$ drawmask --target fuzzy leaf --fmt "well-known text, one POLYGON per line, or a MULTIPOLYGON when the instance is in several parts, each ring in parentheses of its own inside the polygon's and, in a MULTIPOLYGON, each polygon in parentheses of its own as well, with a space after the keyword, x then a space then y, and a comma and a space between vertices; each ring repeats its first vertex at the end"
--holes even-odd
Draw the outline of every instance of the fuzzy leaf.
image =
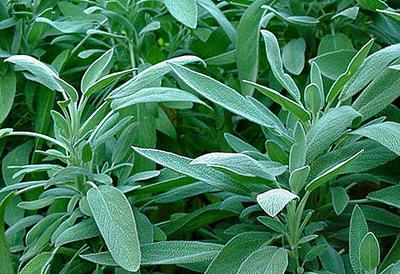
POLYGON ((284 189, 272 189, 257 196, 257 201, 258 203, 261 207, 269 216, 274 217, 288 204, 291 200, 300 198, 298 196, 284 189))

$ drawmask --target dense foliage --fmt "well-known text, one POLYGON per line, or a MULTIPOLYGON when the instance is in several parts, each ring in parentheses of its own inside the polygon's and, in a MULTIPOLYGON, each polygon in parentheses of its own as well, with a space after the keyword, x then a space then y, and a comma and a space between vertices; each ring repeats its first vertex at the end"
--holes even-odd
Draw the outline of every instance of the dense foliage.
POLYGON ((393 0, 97 0, 58 1, 54 0, 0 0, 0 274, 75 273, 133 273, 282 274, 286 273, 355 274, 400 274, 400 109, 396 101, 400 94, 400 2, 393 0))

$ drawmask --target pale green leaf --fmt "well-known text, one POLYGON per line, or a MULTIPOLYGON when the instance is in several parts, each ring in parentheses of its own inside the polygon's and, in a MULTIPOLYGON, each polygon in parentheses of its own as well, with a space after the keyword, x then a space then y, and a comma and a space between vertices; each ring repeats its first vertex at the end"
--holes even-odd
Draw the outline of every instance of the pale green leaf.
POLYGON ((300 198, 296 195, 284 189, 273 189, 266 192, 257 195, 257 201, 258 203, 261 207, 269 216, 274 217, 291 201, 294 199, 300 198))

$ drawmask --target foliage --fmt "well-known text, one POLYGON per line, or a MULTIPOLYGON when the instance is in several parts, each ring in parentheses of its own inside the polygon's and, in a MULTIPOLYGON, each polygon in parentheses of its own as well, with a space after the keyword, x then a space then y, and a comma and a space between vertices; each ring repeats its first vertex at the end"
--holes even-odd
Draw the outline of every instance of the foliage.
POLYGON ((400 190, 399 186, 400 114, 397 100, 400 95, 400 7, 396 1, 366 0, 349 1, 335 0, 314 1, 296 0, 241 0, 223 1, 201 0, 22 1, 0 1, 0 153, 1 157, 0 206, 0 273, 291 273, 375 273, 394 274, 400 272, 400 190))

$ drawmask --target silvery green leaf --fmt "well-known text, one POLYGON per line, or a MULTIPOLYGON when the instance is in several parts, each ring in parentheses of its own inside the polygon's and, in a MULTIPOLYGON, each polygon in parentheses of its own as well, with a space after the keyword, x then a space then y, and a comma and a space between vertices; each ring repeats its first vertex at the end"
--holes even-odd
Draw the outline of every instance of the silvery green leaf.
POLYGON ((206 165, 211 167, 220 168, 243 176, 250 177, 260 177, 272 181, 276 178, 261 164, 257 161, 250 157, 244 154, 236 153, 209 153, 194 159, 190 164, 196 165, 201 164, 206 165))
POLYGON ((394 185, 396 186, 392 186, 373 192, 372 192, 366 197, 370 200, 371 200, 379 202, 392 206, 399 208, 400 208, 400 200, 399 196, 400 192, 400 186, 398 185, 394 185))
POLYGON ((11 110, 13 104, 16 91, 16 77, 14 72, 10 70, 4 75, 0 76, 0 83, 1 81, 0 90, 0 124, 5 120, 11 110))
POLYGON ((350 262, 355 274, 362 274, 363 272, 362 266, 360 260, 360 245, 365 236, 368 232, 368 227, 364 216, 362 211, 358 205, 356 205, 351 216, 350 224, 349 243, 349 250, 350 262))
POLYGON ((226 18, 224 14, 213 1, 209 0, 196 0, 198 5, 205 9, 208 13, 210 13, 224 30, 227 35, 233 44, 236 42, 236 30, 235 28, 230 21, 226 18))
POLYGON ((305 56, 306 44, 304 39, 302 38, 297 38, 299 39, 294 39, 290 41, 283 47, 282 52, 282 58, 284 67, 291 73, 295 75, 300 75, 303 70, 305 62, 305 56))
POLYGON ((47 65, 32 57, 27 55, 15 55, 6 59, 5 62, 9 62, 16 65, 16 70, 21 71, 27 71, 31 75, 30 79, 35 81, 47 87, 52 90, 61 91, 62 89, 55 79, 55 77, 58 77, 57 73, 47 65))
POLYGON ((260 248, 251 254, 241 265, 237 273, 240 274, 284 274, 288 266, 288 252, 283 248, 279 248, 271 246, 267 246, 260 248))
POLYGON ((283 20, 287 21, 289 23, 296 25, 309 27, 314 26, 320 22, 317 18, 312 17, 308 16, 293 16, 288 14, 284 12, 279 11, 269 6, 265 5, 263 7, 268 10, 272 12, 278 17, 283 20))
POLYGON ((253 86, 262 93, 267 96, 272 100, 282 106, 282 108, 283 108, 291 113, 303 121, 307 121, 311 119, 311 116, 309 112, 300 104, 282 95, 278 92, 270 88, 251 82, 244 80, 244 82, 249 84, 253 86))
POLYGON ((106 52, 89 66, 82 78, 81 83, 81 89, 82 93, 86 93, 88 90, 88 88, 100 78, 110 63, 112 59, 114 50, 112 49, 111 49, 106 52))
POLYGON ((273 189, 266 192, 257 195, 257 201, 258 203, 261 207, 269 216, 274 217, 291 201, 294 199, 300 198, 296 195, 287 190, 283 189, 273 189))
POLYGON ((352 108, 348 106, 344 106, 339 108, 333 109, 326 113, 318 120, 316 124, 311 127, 306 136, 307 143, 306 158, 306 162, 309 163, 329 148, 330 145, 334 142, 344 133, 346 129, 352 125, 354 120, 360 116, 360 114, 352 108))
POLYGON ((331 189, 331 194, 333 206, 335 211, 337 215, 340 215, 346 208, 350 199, 346 191, 343 187, 336 187, 331 189))
POLYGON ((351 157, 339 163, 325 171, 320 174, 307 184, 306 189, 306 190, 310 192, 322 185, 336 176, 347 166, 364 152, 363 150, 362 150, 357 153, 351 157))
POLYGON ((283 63, 278 42, 274 34, 266 30, 262 30, 261 33, 264 39, 268 61, 271 67, 271 69, 275 77, 280 83, 291 95, 298 103, 300 100, 300 93, 298 87, 290 76, 284 72, 283 67, 283 63))
POLYGON ((270 112, 262 111, 257 108, 246 98, 233 89, 217 81, 210 77, 191 70, 174 63, 169 63, 172 70, 188 85, 194 90, 211 101, 221 106, 234 113, 244 117, 262 126, 275 128, 279 131, 282 130, 280 124, 276 123, 277 117, 271 112, 270 112))
MULTIPOLYGON (((357 53, 350 62, 345 72, 338 77, 331 87, 328 94, 326 99, 328 103, 333 103, 334 99, 339 95, 345 85, 358 70, 363 63, 369 52, 373 44, 374 40, 372 39, 364 45, 357 53)), ((343 96, 339 96, 339 98, 341 97, 343 96)))
POLYGON ((59 21, 53 21, 47 18, 43 17, 40 17, 35 19, 36 22, 42 23, 46 24, 63 33, 83 33, 90 28, 93 23, 91 21, 87 20, 79 20, 71 21, 73 20, 59 21))
POLYGON ((113 258, 120 266, 129 271, 136 271, 140 268, 141 256, 140 246, 137 233, 135 220, 132 209, 127 199, 121 191, 111 186, 104 185, 97 188, 93 188, 88 191, 87 196, 88 201, 93 217, 108 248, 113 258))
POLYGON ((263 232, 247 232, 238 235, 232 238, 220 251, 215 257, 210 264, 207 269, 206 274, 217 274, 221 273, 232 274, 236 274, 240 266, 246 259, 249 256, 263 244, 268 242, 272 238, 271 234, 263 232), (240 252, 236 251, 240 250, 240 252))
POLYGON ((193 29, 197 27, 197 15, 198 11, 197 8, 197 4, 195 0, 187 0, 183 1, 171 0, 163 0, 163 2, 173 17, 183 24, 193 29))
POLYGON ((316 84, 310 83, 312 84, 307 85, 304 96, 305 104, 307 108, 313 115, 313 117, 317 117, 317 115, 322 108, 323 106, 323 99, 321 96, 321 92, 316 84))
POLYGON ((368 232, 365 236, 361 242, 360 247, 360 260, 361 264, 365 271, 371 271, 375 269, 376 269, 379 264, 380 260, 380 250, 378 241, 375 236, 372 232, 368 232))
POLYGON ((165 75, 171 71, 169 63, 174 63, 178 64, 183 65, 196 62, 203 62, 203 60, 195 56, 183 56, 170 59, 156 64, 140 72, 134 77, 116 89, 112 91, 109 97, 112 98, 118 98, 126 96, 136 92, 141 89, 147 87, 152 83, 161 78, 165 75))
POLYGON ((203 165, 191 165, 190 163, 192 159, 182 156, 177 155, 169 152, 166 152, 154 149, 134 148, 136 152, 153 161, 157 163, 173 170, 180 173, 191 177, 204 182, 218 189, 221 189, 238 193, 242 193, 247 188, 243 186, 237 181, 225 174, 203 165))
POLYGON ((356 19, 359 11, 359 7, 351 7, 341 11, 333 16, 332 19, 333 19, 343 16, 341 17, 346 17, 351 19, 354 20, 356 19))
POLYGON ((358 70, 345 85, 343 88, 343 92, 342 100, 346 100, 355 95, 365 88, 373 79, 382 72, 396 59, 400 57, 400 45, 396 44, 382 49, 374 53, 367 57, 358 70))
POLYGON ((290 187, 292 191, 294 194, 298 194, 303 188, 305 184, 309 174, 310 168, 309 166, 305 166, 294 170, 290 173, 289 182, 290 187))
POLYGON ((398 155, 400 155, 400 142, 398 137, 400 133, 400 124, 393 122, 383 122, 385 123, 373 124, 359 129, 352 132, 350 134, 360 135, 366 137, 375 141, 381 144, 398 155))
POLYGON ((51 252, 44 252, 39 254, 32 259, 23 267, 19 273, 22 274, 26 274, 41 273, 41 272, 43 268, 51 257, 51 252))
POLYGON ((96 223, 92 220, 94 219, 86 219, 70 227, 60 234, 55 241, 55 247, 59 247, 66 244, 82 240, 89 239, 96 237, 100 235, 99 229, 97 228, 96 223))
POLYGON ((206 104, 195 96, 188 92, 178 89, 174 88, 158 87, 152 88, 145 88, 131 95, 121 98, 116 99, 112 101, 111 106, 114 110, 118 110, 127 107, 137 104, 144 103, 150 103, 173 102, 190 102, 199 103, 207 106, 206 104))
MULTIPOLYGON (((244 95, 252 95, 253 91, 253 87, 242 84, 242 80, 256 81, 257 79, 259 63, 259 41, 261 24, 265 11, 261 7, 267 1, 263 0, 256 0, 246 9, 241 18, 237 29, 236 56, 236 61, 239 73, 239 78, 241 82, 241 90, 244 95)), ((274 16, 271 12, 270 18, 274 16)))
POLYGON ((315 62, 318 66, 322 74, 332 80, 336 80, 341 75, 346 72, 348 65, 351 61, 354 58, 355 54, 354 50, 342 49, 343 50, 338 50, 325 53, 321 55, 317 56, 309 61, 309 63, 315 62))

